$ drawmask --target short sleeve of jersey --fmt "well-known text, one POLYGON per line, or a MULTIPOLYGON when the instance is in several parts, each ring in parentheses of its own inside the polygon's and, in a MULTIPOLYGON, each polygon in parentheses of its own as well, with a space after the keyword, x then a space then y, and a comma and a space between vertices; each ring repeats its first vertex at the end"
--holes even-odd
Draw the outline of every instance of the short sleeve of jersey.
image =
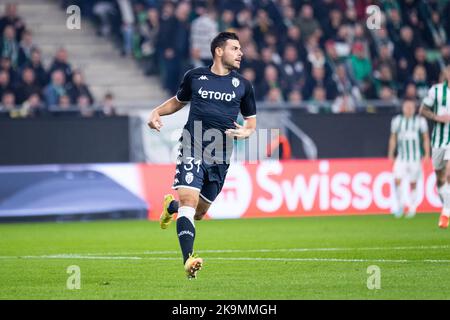
POLYGON ((255 117, 256 115, 256 105, 254 91, 252 86, 250 82, 246 80, 244 81, 245 87, 245 93, 242 99, 241 98, 240 109, 241 113, 244 118, 248 118, 255 117))
POLYGON ((421 117, 420 120, 420 132, 423 133, 427 133, 428 131, 428 126, 427 122, 425 118, 421 117))
POLYGON ((435 86, 432 86, 428 91, 427 95, 425 97, 422 102, 425 105, 431 108, 434 106, 436 96, 435 95, 435 86))
POLYGON ((193 70, 188 70, 185 74, 178 90, 176 94, 176 99, 180 102, 184 103, 188 103, 191 99, 192 94, 191 83, 193 70))
POLYGON ((400 118, 397 116, 393 118, 391 122, 391 133, 395 134, 398 133, 399 125, 400 118))

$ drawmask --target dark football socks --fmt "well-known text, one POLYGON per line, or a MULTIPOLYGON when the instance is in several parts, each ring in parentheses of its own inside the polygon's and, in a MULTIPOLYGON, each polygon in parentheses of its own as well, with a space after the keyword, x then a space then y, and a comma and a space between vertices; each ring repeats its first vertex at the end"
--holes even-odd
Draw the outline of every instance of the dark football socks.
POLYGON ((190 207, 180 207, 178 212, 177 225, 177 231, 179 242, 183 257, 183 262, 184 264, 189 257, 189 255, 193 253, 193 249, 195 237, 195 228, 194 224, 193 217, 195 213, 195 209, 190 207))

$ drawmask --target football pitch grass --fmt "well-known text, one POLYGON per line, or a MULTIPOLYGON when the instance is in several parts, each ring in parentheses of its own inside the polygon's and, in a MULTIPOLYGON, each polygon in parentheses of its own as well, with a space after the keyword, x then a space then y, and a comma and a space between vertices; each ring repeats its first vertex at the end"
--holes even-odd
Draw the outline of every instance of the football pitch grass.
POLYGON ((196 280, 188 281, 184 273, 174 223, 166 230, 160 230, 158 222, 142 221, 121 221, 0 224, 0 299, 246 299, 259 300, 274 299, 450 299, 450 231, 437 228, 438 214, 421 214, 412 219, 396 219, 389 215, 227 220, 211 220, 196 222, 196 251, 206 261, 196 280), (70 290, 65 286, 70 275, 66 271, 72 265, 79 266, 81 289, 70 290), (375 275, 368 272, 368 266, 378 266, 380 273, 380 289, 367 289, 375 275))

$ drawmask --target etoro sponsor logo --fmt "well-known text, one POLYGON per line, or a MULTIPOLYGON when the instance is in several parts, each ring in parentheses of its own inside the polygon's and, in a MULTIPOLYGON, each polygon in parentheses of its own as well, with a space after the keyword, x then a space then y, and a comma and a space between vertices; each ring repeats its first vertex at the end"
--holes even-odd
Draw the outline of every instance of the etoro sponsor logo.
POLYGON ((204 91, 202 87, 198 90, 198 94, 204 99, 211 99, 223 101, 224 100, 229 102, 236 97, 234 90, 232 94, 215 91, 211 91, 205 90, 204 91))

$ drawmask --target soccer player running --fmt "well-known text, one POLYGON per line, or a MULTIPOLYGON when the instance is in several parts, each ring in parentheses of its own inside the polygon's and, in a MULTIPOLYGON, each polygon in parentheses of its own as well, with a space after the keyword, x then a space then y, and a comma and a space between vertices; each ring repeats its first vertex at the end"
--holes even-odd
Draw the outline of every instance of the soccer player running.
POLYGON ((389 143, 388 157, 394 162, 393 171, 395 182, 395 193, 398 205, 398 209, 394 213, 396 217, 400 218, 403 214, 403 201, 401 189, 402 181, 406 179, 410 185, 410 191, 408 205, 408 213, 406 217, 411 218, 415 216, 417 205, 417 182, 422 172, 422 150, 421 139, 423 140, 424 159, 429 159, 430 141, 429 142, 428 127, 425 118, 415 114, 416 108, 416 104, 414 100, 405 100, 402 105, 402 114, 394 117, 391 122, 391 133, 389 143), (397 157, 393 156, 397 148, 397 157))
POLYGON ((449 223, 450 211, 450 162, 448 161, 450 158, 450 92, 448 88, 448 81, 450 78, 450 64, 444 70, 445 81, 434 85, 430 88, 427 95, 423 100, 420 110, 420 114, 434 122, 434 126, 431 139, 432 151, 432 160, 436 175, 437 187, 438 193, 443 203, 443 207, 438 224, 440 228, 447 228, 449 223))
POLYGON ((175 113, 190 102, 190 109, 188 119, 183 131, 177 162, 174 181, 172 188, 177 190, 179 200, 177 202, 171 194, 164 197, 164 208, 160 218, 160 227, 165 230, 173 219, 173 214, 178 213, 176 224, 178 237, 183 257, 185 271, 189 279, 195 278, 203 263, 201 258, 193 254, 195 231, 194 220, 201 220, 210 206, 222 189, 227 172, 234 138, 241 139, 247 138, 256 130, 256 107, 252 85, 236 71, 240 66, 243 55, 237 34, 223 31, 212 40, 211 47, 213 62, 211 66, 192 69, 186 73, 177 94, 153 110, 148 123, 149 127, 160 131, 162 124, 161 117, 175 113), (236 123, 239 111, 246 121, 243 126, 236 123))

